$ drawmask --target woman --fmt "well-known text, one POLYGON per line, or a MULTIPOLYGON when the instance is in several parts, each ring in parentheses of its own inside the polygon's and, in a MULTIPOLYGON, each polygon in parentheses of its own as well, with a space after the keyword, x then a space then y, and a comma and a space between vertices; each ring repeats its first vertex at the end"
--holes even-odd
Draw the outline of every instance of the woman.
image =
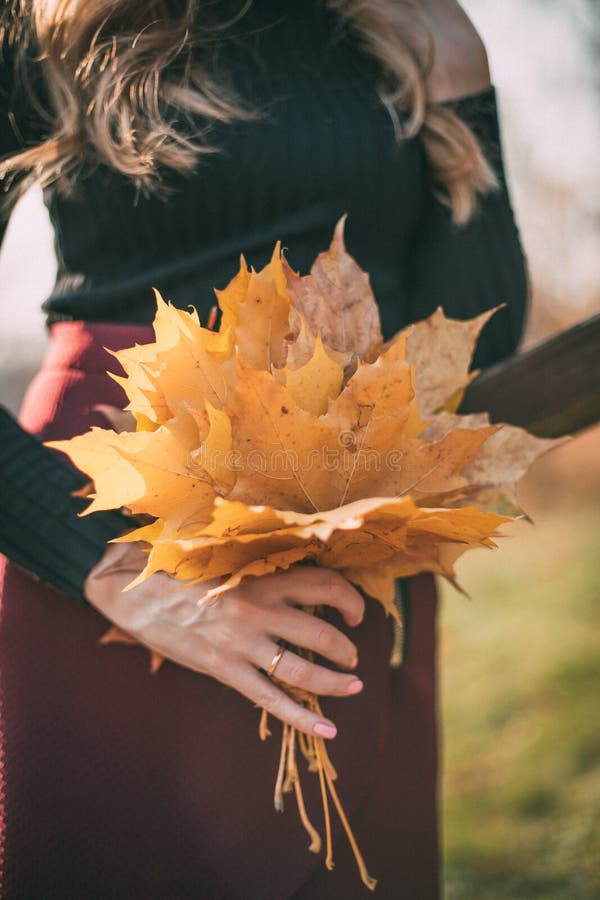
MULTIPOLYGON (((447 314, 464 318, 506 301, 483 335, 476 363, 481 368, 513 352, 520 334, 526 297, 525 269, 502 170, 495 106, 484 49, 467 17, 453 0, 412 3, 308 0, 303 3, 106 0, 15 1, 4 22, 2 149, 4 176, 14 195, 31 180, 41 182, 55 228, 60 272, 46 305, 53 345, 23 404, 21 424, 42 439, 65 438, 105 421, 96 406, 123 404, 120 388, 103 373, 115 364, 105 351, 151 340, 152 286, 160 287, 178 306, 196 305, 204 322, 214 295, 235 272, 240 251, 258 269, 281 238, 292 267, 303 272, 329 241, 338 216, 347 211, 346 244, 361 266, 370 273, 386 337, 442 304, 447 314)), ((302 567, 247 582, 209 610, 196 607, 205 585, 183 591, 160 573, 124 596, 121 592, 142 554, 105 543, 130 525, 117 513, 77 520, 71 490, 81 481, 5 416, 0 451, 6 500, 0 523, 1 547, 14 562, 4 572, 1 651, 5 834, 2 869, 6 897, 217 898, 359 897, 365 893, 339 827, 335 833, 335 871, 310 853, 293 809, 277 817, 270 799, 277 760, 277 728, 266 746, 257 740, 257 703, 278 719, 330 739, 342 797, 381 897, 438 897, 435 587, 429 575, 409 580, 405 606, 410 639, 403 667, 390 670, 391 622, 344 579, 326 570, 302 567), (109 619, 171 660, 151 679, 142 651, 98 646, 109 619), (296 706, 266 675, 274 661, 278 678, 323 694, 324 720, 296 706), (325 664, 310 667, 287 649, 278 661, 281 638, 319 652, 325 664), (324 625, 302 610, 316 600, 328 608, 324 625)), ((318 811, 318 785, 304 776, 308 808, 318 811)))

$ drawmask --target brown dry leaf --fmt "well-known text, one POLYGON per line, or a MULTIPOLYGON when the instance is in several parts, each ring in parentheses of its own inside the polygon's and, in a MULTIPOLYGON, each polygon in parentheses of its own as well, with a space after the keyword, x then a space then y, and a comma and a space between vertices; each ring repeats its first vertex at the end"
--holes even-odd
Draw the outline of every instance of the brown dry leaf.
POLYGON ((327 346, 337 351, 354 353, 362 359, 374 360, 381 349, 383 343, 378 308, 372 291, 368 274, 359 267, 353 257, 348 254, 344 242, 344 230, 347 214, 343 214, 336 225, 332 241, 328 250, 318 255, 309 275, 301 276, 284 261, 284 268, 292 305, 304 315, 309 327, 314 334, 319 332, 327 346))
MULTIPOLYGON (((475 457, 462 471, 467 483, 461 492, 460 503, 476 503, 483 508, 496 510, 510 516, 523 515, 516 494, 516 485, 538 458, 561 443, 562 440, 539 438, 516 426, 501 424, 498 429, 485 443, 475 457)), ((449 413, 441 413, 423 434, 429 438, 438 440, 453 429, 480 429, 489 425, 489 416, 484 413, 462 416, 449 413)))
POLYGON ((415 386, 421 414, 427 418, 440 411, 449 400, 463 390, 470 380, 469 369, 477 339, 484 325, 500 307, 492 309, 473 319, 459 320, 447 318, 440 307, 428 318, 404 329, 391 339, 391 345, 401 336, 407 340, 407 361, 416 367, 415 386))

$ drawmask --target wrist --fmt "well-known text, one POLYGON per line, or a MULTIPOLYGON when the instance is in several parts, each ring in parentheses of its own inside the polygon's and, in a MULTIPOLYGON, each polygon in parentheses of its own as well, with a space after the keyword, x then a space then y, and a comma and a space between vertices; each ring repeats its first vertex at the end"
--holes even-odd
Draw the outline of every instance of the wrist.
POLYGON ((123 588, 145 567, 146 555, 141 551, 140 543, 135 543, 108 543, 104 554, 88 573, 84 583, 84 595, 90 603, 103 611, 101 604, 106 598, 122 592, 123 588))

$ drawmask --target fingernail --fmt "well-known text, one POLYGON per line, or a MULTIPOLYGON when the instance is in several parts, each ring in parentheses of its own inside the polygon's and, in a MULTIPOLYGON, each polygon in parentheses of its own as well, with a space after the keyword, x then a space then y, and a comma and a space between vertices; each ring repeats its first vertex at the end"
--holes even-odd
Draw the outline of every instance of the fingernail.
POLYGON ((324 721, 320 721, 315 724, 313 728, 313 732, 317 735, 326 738, 332 738, 336 736, 337 730, 334 724, 330 722, 324 721))
POLYGON ((356 679, 350 682, 346 690, 347 694, 357 694, 363 689, 364 685, 362 681, 358 679, 356 679))
POLYGON ((353 662, 351 663, 350 668, 354 669, 357 667, 358 663, 358 656, 357 654, 354 658, 353 662))

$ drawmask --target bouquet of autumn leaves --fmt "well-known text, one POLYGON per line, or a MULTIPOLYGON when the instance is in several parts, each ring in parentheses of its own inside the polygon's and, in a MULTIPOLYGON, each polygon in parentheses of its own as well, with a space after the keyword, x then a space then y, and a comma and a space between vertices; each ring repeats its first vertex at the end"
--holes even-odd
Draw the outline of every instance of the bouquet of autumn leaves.
MULTIPOLYGON (((397 619, 395 580, 427 570, 454 581, 454 562, 470 547, 493 547, 498 527, 518 513, 514 484, 549 443, 510 426, 491 425, 485 414, 462 416, 455 413, 470 377, 469 367, 477 337, 493 310, 467 322, 447 319, 441 310, 383 342, 377 308, 368 277, 344 248, 345 215, 338 221, 329 250, 318 255, 309 275, 300 276, 288 264, 277 242, 270 262, 258 273, 241 258, 239 271, 224 290, 215 291, 221 315, 218 331, 201 326, 196 312, 181 311, 157 297, 154 342, 114 353, 126 375, 115 377, 127 395, 136 430, 120 432, 97 428, 70 440, 52 443, 93 480, 92 501, 85 513, 121 507, 153 519, 118 540, 144 542, 148 548, 147 566, 132 585, 160 570, 191 584, 222 577, 203 602, 213 602, 243 579, 285 569, 302 561, 335 568, 397 619)), ((296 761, 296 745, 319 776, 324 804, 328 865, 332 865, 328 796, 333 800, 351 842, 365 883, 373 887, 335 789, 335 772, 322 739, 299 734, 285 724, 275 800, 280 809, 284 792, 294 790, 314 852, 322 843, 304 808, 296 761)), ((299 701, 320 713, 318 698, 280 683, 299 701)), ((261 736, 267 736, 266 715, 262 715, 261 736)))

